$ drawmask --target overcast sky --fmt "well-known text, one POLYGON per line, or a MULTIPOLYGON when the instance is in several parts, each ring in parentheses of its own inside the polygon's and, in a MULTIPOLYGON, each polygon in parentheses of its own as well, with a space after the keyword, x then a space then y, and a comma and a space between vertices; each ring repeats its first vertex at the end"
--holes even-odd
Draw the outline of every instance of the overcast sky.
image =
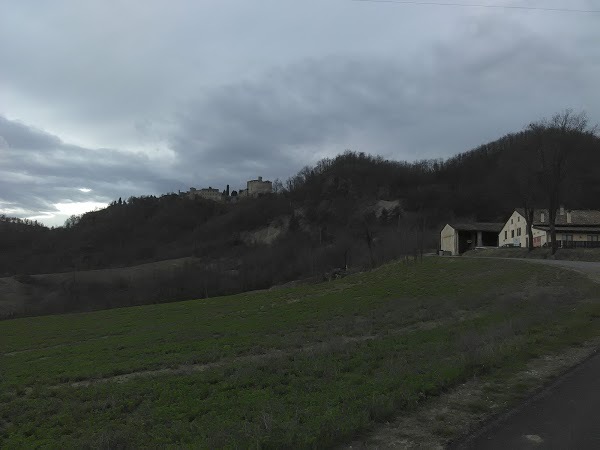
MULTIPOLYGON (((99 207, 119 197, 174 192, 194 187, 239 188, 256 176, 285 179, 306 165, 350 149, 405 160, 446 157, 523 128, 528 123, 568 108, 587 111, 592 123, 600 120, 600 14, 593 14, 363 2, 347 0, 78 1, 26 2, 0 0, 0 214, 39 219, 49 225, 61 225, 66 217, 99 207)), ((593 0, 477 0, 483 4, 600 9, 600 3, 593 0)))

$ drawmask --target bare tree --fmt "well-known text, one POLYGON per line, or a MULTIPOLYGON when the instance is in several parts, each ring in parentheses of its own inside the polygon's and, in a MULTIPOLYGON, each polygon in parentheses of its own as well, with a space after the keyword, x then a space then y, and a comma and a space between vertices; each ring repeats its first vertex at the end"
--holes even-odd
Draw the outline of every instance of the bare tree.
POLYGON ((272 189, 273 193, 277 194, 282 193, 286 190, 285 189, 283 182, 278 178, 277 178, 273 181, 272 185, 272 189))
POLYGON ((421 186, 417 186, 416 207, 414 224, 415 236, 415 246, 414 250, 415 262, 419 254, 422 261, 424 250, 424 233, 426 222, 426 213, 427 201, 426 196, 421 186))
POLYGON ((367 245, 369 252, 370 260, 371 264, 371 268, 376 268, 376 262, 374 256, 373 250, 374 238, 374 234, 367 220, 363 220, 364 230, 364 234, 363 236, 367 245))
POLYGON ((556 239, 556 214, 564 194, 564 189, 569 169, 569 164, 576 151, 582 135, 595 132, 595 128, 590 128, 586 112, 575 114, 570 108, 563 112, 556 114, 550 119, 545 119, 539 122, 531 124, 529 128, 536 147, 536 154, 538 161, 537 175, 539 186, 544 193, 548 210, 548 217, 551 239, 552 254, 556 253, 558 246, 556 239))
POLYGON ((541 198, 539 186, 539 182, 536 174, 538 162, 536 152, 530 151, 530 147, 536 148, 537 140, 537 134, 530 132, 528 133, 521 133, 514 136, 512 148, 515 152, 513 156, 507 160, 508 164, 506 172, 510 181, 509 186, 513 189, 513 193, 518 199, 526 221, 527 245, 529 251, 533 251, 533 227, 535 208, 541 198))

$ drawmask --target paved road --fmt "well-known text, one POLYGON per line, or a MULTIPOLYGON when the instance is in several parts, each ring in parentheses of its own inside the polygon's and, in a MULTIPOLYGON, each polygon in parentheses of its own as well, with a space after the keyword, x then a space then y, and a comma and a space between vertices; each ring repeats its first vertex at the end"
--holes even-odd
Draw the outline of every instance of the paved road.
POLYGON ((563 260, 550 260, 536 259, 530 258, 532 259, 519 259, 523 261, 533 262, 565 268, 584 273, 590 275, 596 275, 600 276, 600 262, 573 261, 563 260))
POLYGON ((454 449, 500 450, 511 449, 569 449, 596 450, 600 449, 600 352, 560 379, 547 389, 517 409, 500 418, 478 433, 463 441, 450 447, 454 449))
POLYGON ((511 260, 512 261, 516 260, 559 267, 576 271, 587 275, 595 281, 600 282, 600 262, 575 261, 563 260, 552 260, 546 259, 526 258, 488 257, 467 256, 470 258, 493 259, 511 260))

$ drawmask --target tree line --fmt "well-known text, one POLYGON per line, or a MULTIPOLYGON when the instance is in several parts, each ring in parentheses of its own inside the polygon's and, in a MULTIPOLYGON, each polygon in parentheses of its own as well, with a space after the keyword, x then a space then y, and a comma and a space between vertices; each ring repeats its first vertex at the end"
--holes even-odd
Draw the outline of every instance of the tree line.
MULTIPOLYGON (((544 208, 554 212, 561 202, 572 208, 598 208, 600 165, 600 140, 585 115, 566 111, 549 118, 533 123, 522 130, 445 160, 394 161, 360 152, 348 151, 304 168, 284 182, 275 182, 277 193, 234 203, 222 203, 170 193, 160 196, 143 196, 114 201, 106 208, 70 218, 63 227, 51 229, 29 221, 4 218, 0 222, 0 275, 5 276, 119 267, 192 256, 198 260, 194 270, 186 270, 194 289, 180 291, 172 297, 215 295, 263 288, 301 278, 318 278, 330 269, 350 266, 367 268, 404 255, 413 255, 437 248, 440 228, 451 220, 503 221, 515 207, 525 208, 530 234, 533 208, 544 208), (267 227, 280 229, 280 237, 270 244, 262 243, 252 234, 267 227), (383 209, 380 204, 395 205, 383 209)), ((550 215, 552 231, 556 216, 550 215)), ((168 279, 160 279, 163 286, 169 285, 168 279)))

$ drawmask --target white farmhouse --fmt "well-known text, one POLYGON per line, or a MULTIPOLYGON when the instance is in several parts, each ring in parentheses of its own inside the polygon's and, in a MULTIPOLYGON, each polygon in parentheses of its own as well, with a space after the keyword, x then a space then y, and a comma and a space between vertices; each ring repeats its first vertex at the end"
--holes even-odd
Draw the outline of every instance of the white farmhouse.
MULTIPOLYGON (((562 207, 556 212, 556 238, 560 247, 566 248, 585 247, 600 247, 600 210, 566 210, 562 207)), ((504 225, 499 235, 499 247, 507 246, 528 247, 528 238, 524 209, 516 209, 504 225)), ((535 209, 532 227, 534 247, 542 247, 550 244, 550 232, 548 210, 542 209, 535 209)))

